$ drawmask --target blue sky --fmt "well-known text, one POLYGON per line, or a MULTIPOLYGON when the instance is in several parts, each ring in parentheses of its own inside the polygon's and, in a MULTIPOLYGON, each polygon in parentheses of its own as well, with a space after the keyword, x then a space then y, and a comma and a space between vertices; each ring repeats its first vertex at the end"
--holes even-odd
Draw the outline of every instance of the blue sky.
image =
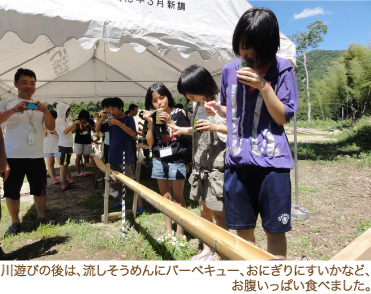
POLYGON ((328 28, 328 33, 324 37, 324 41, 315 49, 334 50, 344 50, 348 49, 350 43, 356 43, 368 46, 371 41, 371 1, 247 1, 252 5, 256 7, 265 7, 270 9, 276 14, 279 24, 281 32, 287 36, 298 31, 307 31, 307 26, 317 20, 321 20, 328 28))

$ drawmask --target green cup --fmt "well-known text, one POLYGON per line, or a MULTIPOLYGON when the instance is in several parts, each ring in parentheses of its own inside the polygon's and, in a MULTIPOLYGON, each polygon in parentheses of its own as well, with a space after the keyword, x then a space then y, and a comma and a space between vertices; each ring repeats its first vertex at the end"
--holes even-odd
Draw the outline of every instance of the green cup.
POLYGON ((196 129, 196 125, 199 119, 196 119, 195 117, 194 122, 194 126, 193 124, 194 127, 193 128, 195 133, 200 132, 196 129))
MULTIPOLYGON (((242 70, 240 69, 247 67, 254 68, 254 62, 250 61, 241 60, 241 62, 240 62, 238 70, 242 70)), ((237 81, 239 81, 239 78, 237 78, 237 81)))

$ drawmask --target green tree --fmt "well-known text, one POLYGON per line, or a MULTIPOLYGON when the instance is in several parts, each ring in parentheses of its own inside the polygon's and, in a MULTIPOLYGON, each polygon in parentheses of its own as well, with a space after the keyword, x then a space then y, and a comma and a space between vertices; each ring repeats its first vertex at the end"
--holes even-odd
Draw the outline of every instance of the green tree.
POLYGON ((309 78, 307 66, 307 58, 306 54, 308 49, 318 47, 318 44, 323 41, 323 35, 327 34, 327 27, 322 21, 318 20, 312 23, 307 26, 308 32, 296 32, 288 37, 297 45, 296 49, 298 53, 303 55, 303 64, 306 74, 306 86, 307 94, 308 116, 309 123, 311 119, 311 106, 309 84, 309 78))
POLYGON ((340 118, 344 120, 350 118, 354 120, 361 117, 366 114, 371 114, 371 48, 362 45, 352 44, 347 51, 345 51, 342 57, 332 63, 327 69, 327 73, 321 78, 313 81, 314 88, 313 95, 313 100, 319 101, 323 115, 323 117, 328 117, 336 120, 340 118))

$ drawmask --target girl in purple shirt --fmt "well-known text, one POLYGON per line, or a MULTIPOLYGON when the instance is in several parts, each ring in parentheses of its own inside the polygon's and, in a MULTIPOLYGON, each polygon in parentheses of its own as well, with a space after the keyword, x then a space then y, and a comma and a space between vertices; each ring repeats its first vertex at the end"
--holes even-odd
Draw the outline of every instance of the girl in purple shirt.
POLYGON ((298 92, 293 67, 289 61, 276 56, 280 43, 279 29, 277 20, 273 12, 268 9, 251 8, 243 14, 236 26, 233 36, 233 50, 239 58, 229 63, 223 68, 221 84, 221 103, 209 102, 217 111, 220 116, 226 117, 228 133, 226 152, 225 191, 225 198, 226 222, 229 229, 237 230, 237 235, 255 244, 254 231, 259 213, 262 220, 262 225, 267 236, 267 251, 282 259, 286 258, 287 247, 285 232, 291 230, 291 193, 290 170, 293 166, 293 160, 283 125, 293 117, 298 107, 298 92))

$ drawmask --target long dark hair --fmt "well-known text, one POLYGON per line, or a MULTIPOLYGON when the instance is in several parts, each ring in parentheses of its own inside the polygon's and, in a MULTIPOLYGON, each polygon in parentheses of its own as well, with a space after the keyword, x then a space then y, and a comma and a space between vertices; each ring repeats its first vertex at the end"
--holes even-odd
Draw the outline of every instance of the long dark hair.
POLYGON ((154 92, 158 92, 160 96, 166 96, 168 99, 168 106, 171 108, 173 108, 175 104, 173 97, 167 87, 163 84, 158 82, 159 83, 154 83, 153 85, 148 88, 147 93, 145 99, 145 108, 148 110, 154 108, 152 104, 152 95, 154 92))

